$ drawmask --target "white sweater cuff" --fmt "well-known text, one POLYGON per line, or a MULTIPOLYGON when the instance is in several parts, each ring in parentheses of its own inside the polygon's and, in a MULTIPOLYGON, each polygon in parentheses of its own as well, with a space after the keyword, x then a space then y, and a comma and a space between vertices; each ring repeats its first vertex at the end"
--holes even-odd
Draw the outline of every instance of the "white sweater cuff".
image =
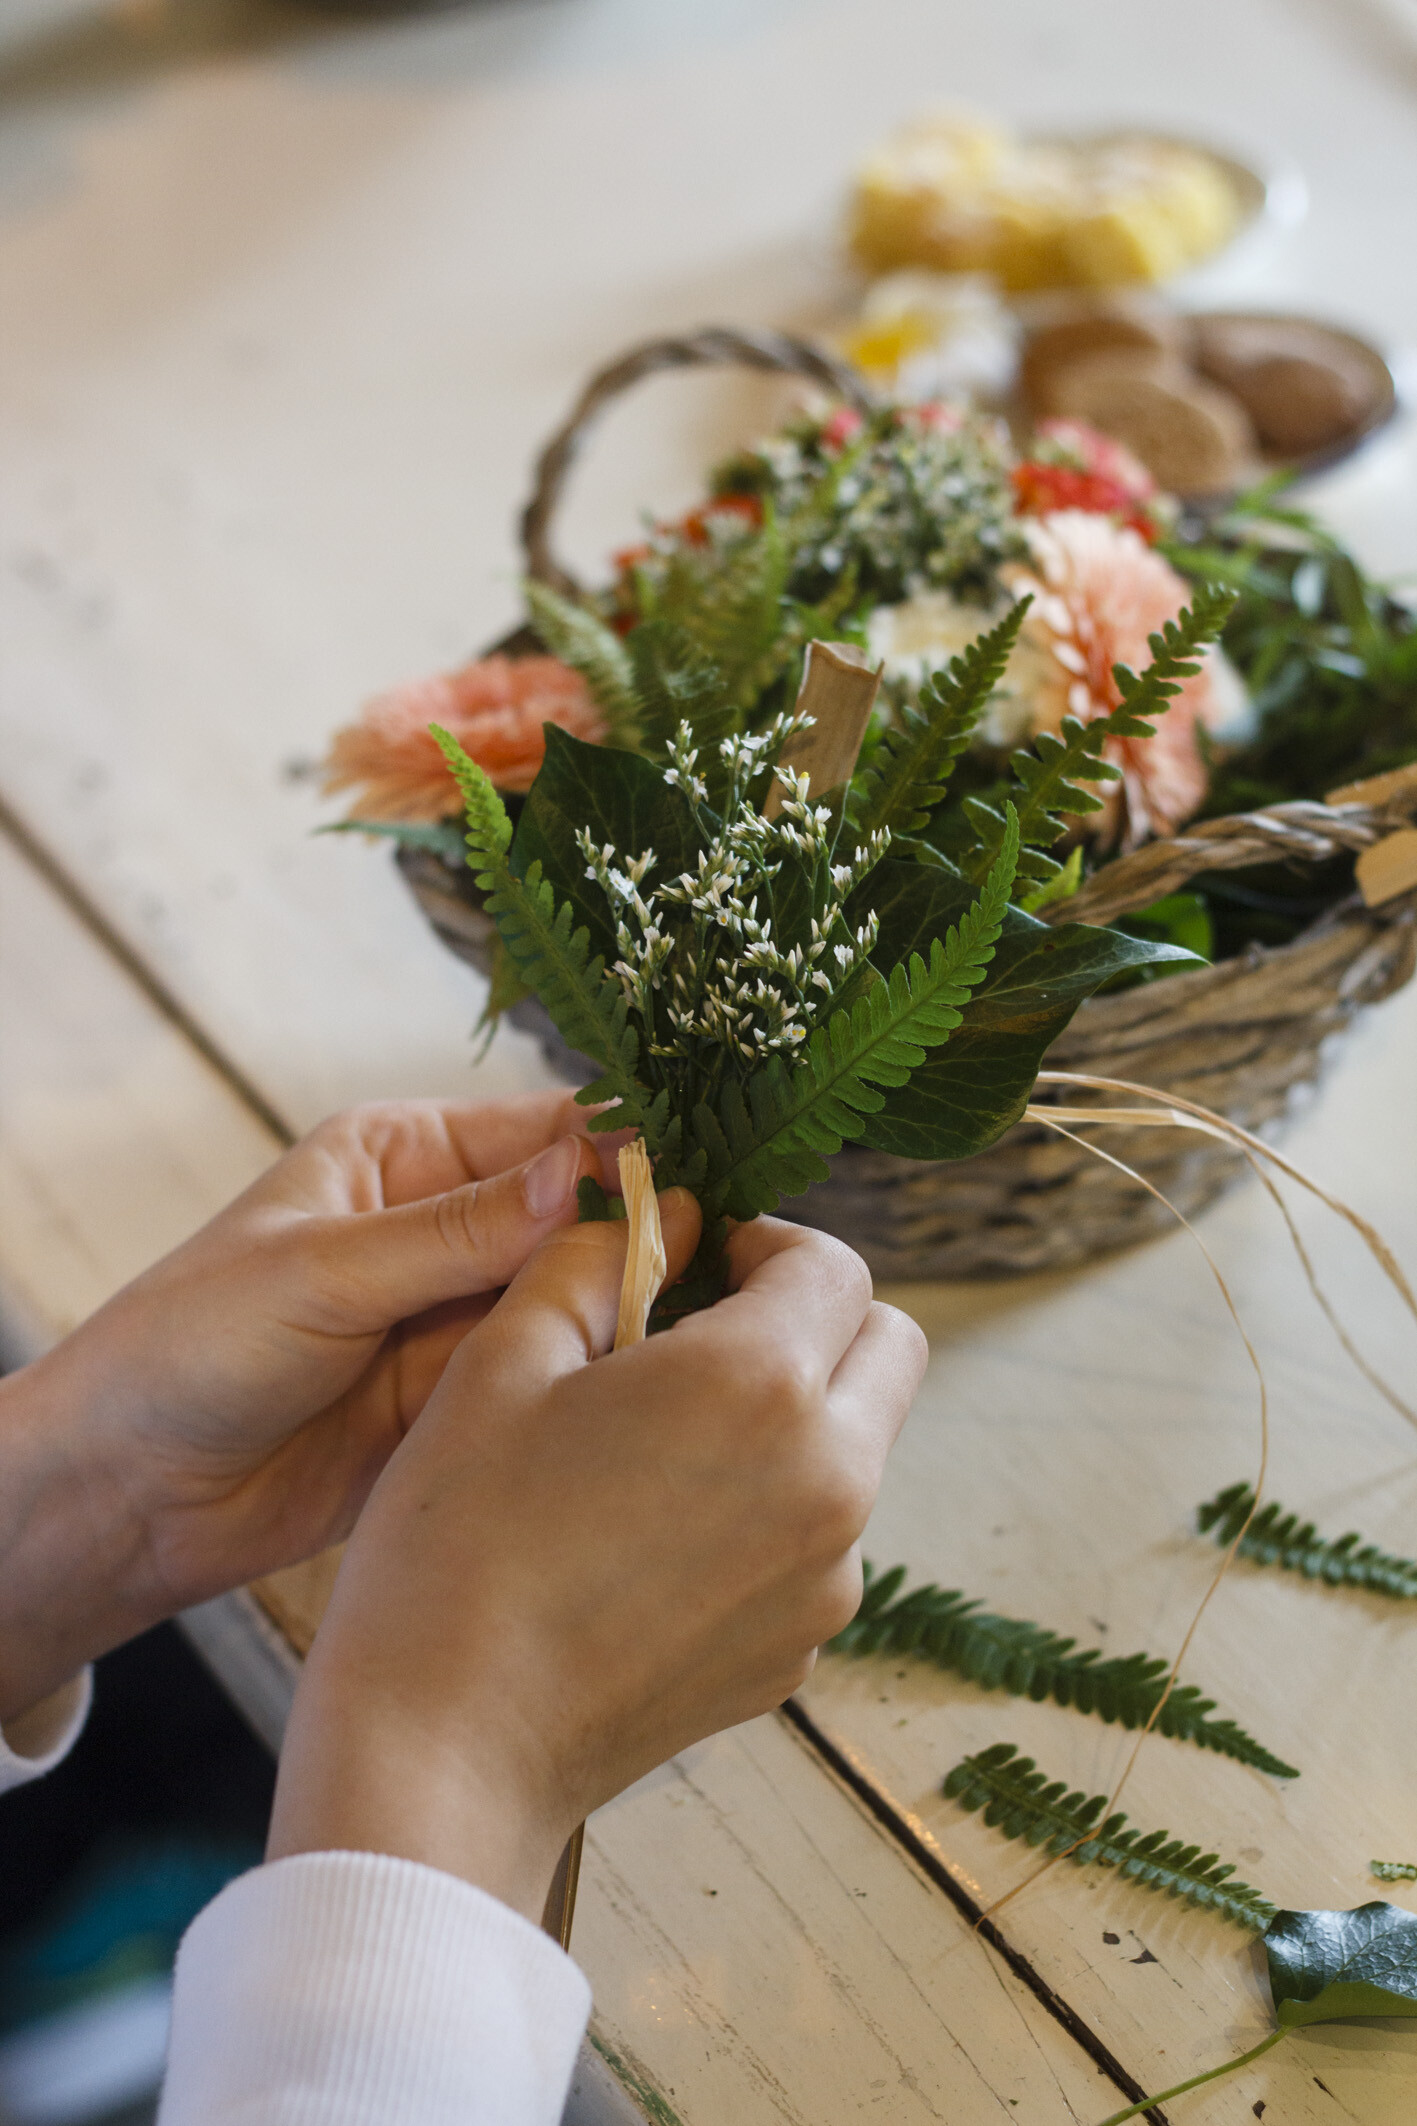
POLYGON ((376 1853, 336 1852, 299 1855, 261 1867, 233 1881, 196 1919, 181 1944, 176 1967, 167 2079, 159 2115, 160 2126, 558 2126, 589 2010, 591 1990, 581 1972, 548 1936, 486 1893, 435 1869, 376 1853))
POLYGON ((92 1673, 87 1668, 54 1693, 0 1729, 0 1792, 22 1785, 51 1771, 71 1750, 86 1722, 92 1699, 92 1673))

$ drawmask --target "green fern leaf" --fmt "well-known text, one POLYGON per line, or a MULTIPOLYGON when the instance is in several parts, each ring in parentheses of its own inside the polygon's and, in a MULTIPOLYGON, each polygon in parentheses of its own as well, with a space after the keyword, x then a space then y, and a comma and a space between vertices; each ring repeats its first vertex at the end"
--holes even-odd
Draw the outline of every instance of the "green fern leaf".
POLYGON ((703 658, 690 635, 675 623, 657 618, 640 623, 627 638, 626 649, 632 670, 642 746, 654 758, 663 760, 682 723, 689 723, 703 755, 710 758, 719 740, 737 730, 741 719, 733 696, 717 669, 703 658))
POLYGON ((969 1811, 983 1809, 985 1822, 1005 1835, 1082 1865, 1110 1866, 1139 1883, 1211 1910, 1239 1925, 1262 1931, 1277 1909, 1261 1892, 1234 1878, 1233 1867, 1162 1830, 1141 1835, 1120 1811, 1102 1820, 1108 1797, 1068 1790, 1065 1781, 1049 1781, 1031 1760, 1006 1743, 993 1746, 957 1764, 944 1782, 944 1795, 969 1811))
POLYGON ((621 639, 584 605, 560 596, 546 585, 530 580, 523 588, 535 632, 548 651, 581 674, 606 721, 612 743, 631 749, 641 743, 640 710, 630 658, 621 639))
MULTIPOLYGON (((1021 880, 1045 883, 1057 874, 1060 864, 1045 852, 1063 835, 1070 819, 1099 810, 1102 804, 1091 785, 1117 779, 1119 771, 1101 756, 1109 738, 1145 739, 1155 734, 1155 718, 1165 711, 1185 680, 1195 675, 1203 647, 1218 637, 1234 605, 1235 593, 1215 585, 1200 585, 1189 606, 1148 640, 1152 661, 1140 676, 1118 664, 1112 673, 1123 699, 1113 712, 1085 723, 1065 716, 1060 735, 1041 733, 1031 748, 1020 748, 1010 758, 1019 835, 1027 853, 1018 866, 1021 880)), ((974 854, 962 862, 967 875, 977 880, 985 874, 1002 842, 1004 815, 982 800, 971 798, 960 808, 978 843, 974 854)))
MULTIPOLYGON (((1275 1501, 1260 1508, 1240 1542, 1237 1554, 1260 1565, 1275 1566, 1333 1586, 1352 1586, 1403 1600, 1417 1599, 1417 1560, 1384 1551, 1351 1531, 1336 1538, 1323 1538, 1312 1521, 1304 1521, 1275 1501)), ((1234 1542, 1254 1505, 1254 1493, 1247 1481, 1231 1485, 1197 1510, 1199 1530, 1210 1533, 1223 1548, 1234 1542)))
POLYGON ((652 1153, 656 1151, 668 1120, 668 1094, 653 1095, 635 1076, 639 1045, 619 985, 606 974, 603 957, 590 954, 588 930, 575 927, 570 904, 558 901, 537 860, 520 879, 507 862, 513 825, 491 781, 447 731, 434 724, 431 729, 457 780, 466 808, 468 859, 506 949, 528 987, 534 990, 567 1043, 600 1066, 600 1076, 577 1095, 585 1103, 619 1100, 614 1116, 597 1117, 591 1127, 640 1126, 652 1153))
MULTIPOLYGON (((913 1657, 965 1676, 984 1689, 1002 1689, 1040 1703, 1047 1699, 1135 1730, 1147 1725, 1164 1691, 1170 1664, 1145 1653, 1105 1658, 1099 1648, 1074 1652, 1075 1642, 1032 1623, 983 1611, 978 1600, 929 1585, 899 1595, 907 1568, 898 1566, 879 1576, 867 1565, 864 1595, 856 1617, 831 1644, 843 1652, 913 1657)), ((1166 1699, 1156 1723, 1157 1732, 1211 1749, 1279 1778, 1298 1777, 1297 1770, 1269 1752, 1230 1720, 1210 1720, 1215 1704, 1193 1686, 1177 1686, 1166 1699)))
POLYGON ((1024 598, 998 623, 932 676, 921 691, 918 706, 904 705, 897 723, 887 729, 853 796, 850 824, 861 842, 884 826, 894 838, 921 833, 943 796, 957 757, 964 751, 1005 669, 1031 599, 1024 598))
POLYGON ((776 1060, 749 1080, 747 1103, 737 1085, 730 1085, 721 1097, 712 1132, 695 1120, 696 1144, 706 1153, 709 1184, 704 1214, 747 1218, 775 1208, 782 1195, 800 1193, 827 1173, 823 1159, 864 1128, 866 1118, 884 1105, 878 1086, 903 1086, 929 1049, 940 1046, 959 1024, 974 987, 983 979, 1007 911, 1017 855, 1017 830, 1010 820, 1002 850, 980 894, 945 940, 932 940, 928 962, 917 952, 810 1034, 805 1055, 798 1051, 790 1071, 776 1060))

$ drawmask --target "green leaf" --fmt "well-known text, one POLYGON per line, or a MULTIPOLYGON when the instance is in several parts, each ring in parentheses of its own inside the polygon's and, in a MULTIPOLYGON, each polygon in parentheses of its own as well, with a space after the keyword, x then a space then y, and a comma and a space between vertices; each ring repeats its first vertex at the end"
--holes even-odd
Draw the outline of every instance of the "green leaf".
POLYGON ((884 827, 894 835, 917 834, 928 825, 932 811, 941 801, 956 759, 963 752, 1002 677, 1031 599, 1024 598, 995 626, 934 674, 922 689, 917 706, 903 705, 896 723, 887 729, 853 793, 850 814, 852 828, 860 842, 884 827))
POLYGON ((1417 2017, 1417 1915, 1389 1903, 1375 1900, 1353 1910, 1278 1911, 1270 1921, 1263 1935, 1270 1982, 1280 2026, 1290 2028, 1349 2018, 1417 2017))
MULTIPOLYGON (((1119 972, 1168 961, 1183 966, 1199 964, 1182 949, 1084 925, 1046 925, 1010 907, 987 974, 943 1057, 927 1057, 902 1088, 888 1094, 859 1135, 863 1144, 898 1156, 936 1160, 966 1158, 996 1140, 1023 1112, 1045 1052, 1070 1021, 1079 1004, 1119 972)), ((880 913, 880 932, 873 958, 878 965, 906 959, 956 922, 971 900, 971 887, 954 870, 885 858, 871 877, 870 898, 880 913)))
POLYGON ((618 1111, 595 1118, 590 1127, 641 1127, 652 1152, 657 1150, 669 1118, 667 1094, 656 1096, 635 1077, 639 1043, 618 984, 606 974, 603 956, 592 954, 586 926, 576 927, 571 904, 558 900, 537 858, 520 877, 508 861, 513 825, 490 779, 447 731, 434 724, 431 728, 457 780, 466 804, 468 859, 502 939, 528 987, 536 993, 565 1041, 600 1066, 600 1076, 576 1095, 585 1104, 620 1100, 618 1111))
POLYGON ((1051 1781, 1011 1744, 1000 1743, 962 1761, 945 1779, 943 1793, 967 1810, 983 1809, 985 1822, 1008 1837, 1070 1859, 1074 1864, 1111 1866, 1137 1883, 1212 1910, 1238 1925, 1264 1928, 1276 1908, 1256 1889, 1235 1879, 1231 1865, 1162 1831, 1140 1834, 1120 1811, 1103 1819, 1108 1797, 1068 1790, 1064 1781, 1051 1781))
POLYGON ((571 906, 576 924, 585 926, 593 950, 610 963, 617 957, 613 914, 600 887, 586 876, 586 861, 576 841, 577 829, 587 828, 598 845, 610 844, 622 858, 636 857, 653 847, 657 858, 656 876, 670 878, 695 864, 702 843, 687 802, 651 762, 641 756, 579 740, 557 727, 547 726, 546 757, 524 805, 511 848, 511 868, 523 877, 537 861, 559 900, 571 906))
POLYGON ((584 605, 562 597, 544 584, 529 580, 523 588, 535 633, 550 652, 582 675, 608 726, 612 743, 634 749, 640 742, 640 710, 630 658, 621 639, 584 605))
MULTIPOLYGON (((1384 1551, 1351 1531, 1334 1539, 1322 1537, 1312 1521, 1303 1521, 1276 1501, 1270 1501, 1255 1516, 1239 1544, 1238 1555, 1256 1563, 1293 1571, 1333 1586, 1352 1586, 1403 1600, 1417 1599, 1417 1560, 1384 1551)), ((1254 1503, 1254 1492, 1247 1481, 1230 1486, 1196 1511, 1200 1532, 1210 1532, 1221 1547, 1228 1547, 1241 1531, 1254 1503)))
MULTIPOLYGON (((1155 735, 1155 718, 1165 711, 1185 681, 1199 672, 1201 650, 1219 635, 1235 603, 1235 593, 1218 585, 1198 585, 1190 605, 1147 641, 1152 660, 1140 676, 1118 664, 1112 675, 1122 698, 1116 710, 1085 723, 1065 716, 1060 735, 1042 732, 1031 748, 1020 748, 1010 758, 1021 842, 1043 853, 1059 840, 1071 819, 1101 809, 1092 785, 1117 779, 1119 771, 1102 757, 1109 738, 1145 739, 1155 735)), ((964 866, 971 877, 983 875, 1000 843, 1001 814, 979 798, 966 798, 962 810, 977 838, 979 848, 964 866)), ((1020 863, 1021 878, 1047 881, 1059 869, 1055 858, 1040 853, 1020 863)))
POLYGON ((1388 1882, 1405 1881, 1417 1881, 1417 1864, 1374 1860, 1370 1864, 1370 1872, 1380 1880, 1388 1882))
POLYGON ((824 1157, 863 1132, 868 1118, 885 1104, 880 1087, 904 1087, 928 1050, 939 1047, 953 1035, 992 955, 1007 908, 1018 844, 1011 828, 998 859, 977 899, 965 907, 956 923, 905 960, 812 1033, 789 1070, 778 1060, 749 1080, 747 1102, 736 1084, 727 1087, 716 1114, 703 1102, 694 1117, 695 1141, 706 1157, 710 1186, 705 1204, 730 1217, 747 1218, 775 1208, 781 1196, 800 1192, 825 1175, 824 1157))
MULTIPOLYGON (((1100 1649, 1073 1651, 1076 1642, 1030 1622, 985 1612, 977 1599, 928 1585, 898 1595, 907 1568, 898 1566, 880 1576, 867 1564, 862 1604, 855 1619, 831 1644, 843 1652, 917 1658, 962 1675, 985 1689, 1002 1689, 1041 1702, 1046 1699, 1133 1729, 1146 1726, 1165 1690, 1170 1663, 1145 1653, 1105 1658, 1100 1649)), ((1216 1706, 1194 1686, 1179 1685, 1167 1695, 1156 1723, 1157 1732, 1206 1747, 1282 1779, 1299 1776, 1296 1769, 1273 1755, 1230 1720, 1209 1720, 1216 1706)))
POLYGON ((465 849, 464 831, 457 818, 435 822, 393 821, 389 822, 352 819, 327 824, 315 830, 318 834, 353 833, 393 840, 400 845, 427 851, 455 865, 463 860, 465 849))

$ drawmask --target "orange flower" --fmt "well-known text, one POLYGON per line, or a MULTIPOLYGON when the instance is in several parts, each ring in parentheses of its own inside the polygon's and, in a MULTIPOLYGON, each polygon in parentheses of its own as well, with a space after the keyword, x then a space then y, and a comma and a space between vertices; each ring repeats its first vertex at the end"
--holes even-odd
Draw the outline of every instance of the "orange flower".
MULTIPOLYGON (((1012 590, 1034 595, 1020 640, 1021 690, 1032 701, 1032 732, 1058 731, 1066 714, 1087 722, 1114 709, 1121 699, 1111 672, 1117 662, 1141 672, 1149 662, 1148 636, 1176 617, 1188 598, 1184 579, 1134 531, 1093 512, 1065 510, 1023 522, 1032 560, 1006 571, 1012 590)), ((1152 836, 1172 833, 1197 810, 1205 795, 1208 776, 1197 739, 1197 725, 1216 726, 1234 712, 1225 682, 1229 669, 1212 650, 1195 677, 1183 683, 1149 740, 1108 740, 1104 757, 1122 770, 1122 781, 1097 786, 1105 811, 1095 817, 1102 838, 1129 848, 1152 836)))
POLYGON ((325 767, 323 787, 326 794, 352 789, 359 791, 348 816, 368 820, 436 820, 461 811, 457 787, 428 725, 438 722, 450 731, 501 790, 524 792, 530 788, 545 755, 543 724, 550 721, 587 742, 603 742, 607 729, 582 676, 557 659, 541 655, 515 659, 495 654, 451 672, 407 684, 378 696, 367 705, 359 721, 336 732, 325 767))

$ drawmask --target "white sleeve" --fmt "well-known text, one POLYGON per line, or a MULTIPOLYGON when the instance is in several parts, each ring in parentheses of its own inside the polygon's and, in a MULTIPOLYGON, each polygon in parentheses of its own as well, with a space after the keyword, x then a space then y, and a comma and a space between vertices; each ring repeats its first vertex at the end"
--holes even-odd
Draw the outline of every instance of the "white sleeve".
POLYGON ((0 1729, 0 1793, 40 1777, 52 1770, 71 1750, 86 1722, 92 1699, 92 1674, 87 1668, 46 1699, 0 1729))
POLYGON ((168 2068, 158 2126, 558 2126, 591 2004, 588 1981, 552 1939, 482 1890, 432 1868, 383 1855, 336 1851, 283 1858, 236 1879, 198 1916, 182 1942, 176 1966, 168 2068))

